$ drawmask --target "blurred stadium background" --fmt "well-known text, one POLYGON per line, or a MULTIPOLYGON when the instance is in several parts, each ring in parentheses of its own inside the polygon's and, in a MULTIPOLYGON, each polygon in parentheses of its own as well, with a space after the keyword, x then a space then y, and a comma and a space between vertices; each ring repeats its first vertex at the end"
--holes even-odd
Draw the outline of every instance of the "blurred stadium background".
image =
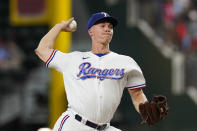
POLYGON ((0 0, 0 131, 35 131, 41 127, 53 127, 54 123, 59 116, 66 108, 66 100, 61 75, 56 71, 46 69, 45 65, 35 56, 34 51, 40 40, 54 24, 66 20, 73 15, 78 23, 78 30, 72 34, 68 33, 62 33, 56 44, 56 48, 64 52, 68 52, 76 50, 85 51, 90 50, 91 46, 90 39, 87 33, 86 27, 88 19, 92 13, 103 11, 116 16, 119 20, 120 24, 115 30, 114 37, 110 46, 113 51, 133 57, 141 67, 147 81, 147 88, 143 90, 149 99, 155 94, 162 94, 167 96, 170 108, 169 115, 162 121, 152 127, 148 127, 145 125, 140 125, 140 117, 133 107, 128 94, 125 90, 121 103, 112 121, 112 125, 126 131, 197 131, 197 63, 197 0, 96 0, 98 1, 89 0, 0 0))

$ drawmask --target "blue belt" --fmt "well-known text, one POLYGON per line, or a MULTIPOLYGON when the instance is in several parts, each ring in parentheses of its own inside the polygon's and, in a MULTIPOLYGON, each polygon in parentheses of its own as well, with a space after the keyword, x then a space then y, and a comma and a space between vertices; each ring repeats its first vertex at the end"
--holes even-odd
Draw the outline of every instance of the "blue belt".
POLYGON ((76 121, 77 119, 78 121, 83 123, 88 126, 98 130, 104 130, 107 126, 107 124, 99 125, 90 121, 88 121, 88 120, 84 122, 82 118, 82 117, 77 114, 75 116, 76 121))

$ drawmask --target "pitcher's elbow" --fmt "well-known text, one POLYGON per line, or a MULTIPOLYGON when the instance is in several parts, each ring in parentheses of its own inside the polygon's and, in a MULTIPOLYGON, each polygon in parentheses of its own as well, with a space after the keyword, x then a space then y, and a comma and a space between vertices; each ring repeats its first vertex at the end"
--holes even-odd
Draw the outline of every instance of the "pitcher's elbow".
POLYGON ((39 55, 39 49, 37 47, 34 51, 35 54, 38 55, 39 55))
POLYGON ((35 55, 36 54, 41 60, 43 56, 41 55, 43 54, 41 49, 37 48, 34 50, 35 55))

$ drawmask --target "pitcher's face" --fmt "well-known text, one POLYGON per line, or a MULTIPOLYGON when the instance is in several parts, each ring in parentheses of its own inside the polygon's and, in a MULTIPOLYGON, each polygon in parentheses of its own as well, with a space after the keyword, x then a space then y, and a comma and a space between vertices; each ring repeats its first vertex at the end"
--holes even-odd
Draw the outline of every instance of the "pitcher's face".
POLYGON ((89 33, 93 41, 97 42, 98 43, 105 44, 109 44, 112 39, 113 35, 113 25, 111 23, 107 22, 102 22, 104 23, 99 23, 93 26, 89 29, 89 33))

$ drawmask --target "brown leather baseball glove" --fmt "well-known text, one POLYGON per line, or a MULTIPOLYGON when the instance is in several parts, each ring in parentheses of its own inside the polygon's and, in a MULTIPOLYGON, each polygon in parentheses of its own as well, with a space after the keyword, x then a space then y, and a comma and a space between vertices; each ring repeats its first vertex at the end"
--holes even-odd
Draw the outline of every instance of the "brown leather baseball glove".
POLYGON ((142 120, 141 124, 146 123, 150 126, 153 125, 164 118, 168 113, 169 108, 167 104, 167 98, 164 96, 160 95, 156 95, 152 98, 154 99, 150 102, 146 102, 142 104, 142 102, 139 106, 139 110, 142 118, 142 120))

